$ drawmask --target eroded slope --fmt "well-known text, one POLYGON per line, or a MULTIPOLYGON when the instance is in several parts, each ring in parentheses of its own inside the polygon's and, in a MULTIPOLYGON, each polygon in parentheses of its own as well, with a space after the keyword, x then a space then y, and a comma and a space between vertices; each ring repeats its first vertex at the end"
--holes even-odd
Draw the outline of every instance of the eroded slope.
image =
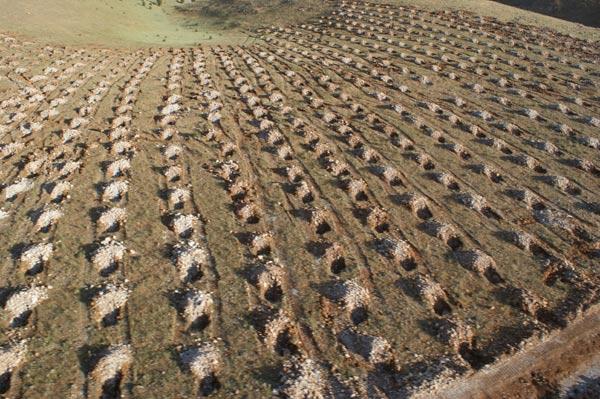
POLYGON ((267 397, 405 397, 471 373, 517 351, 524 342, 565 326, 597 302, 598 264, 600 114, 598 45, 552 32, 458 12, 434 12, 419 8, 358 2, 339 4, 337 11, 303 25, 258 30, 251 45, 168 49, 118 50, 41 46, 2 35, 0 114, 1 189, 0 236, 3 318, 2 333, 2 391, 11 397, 191 397, 195 395, 267 397))

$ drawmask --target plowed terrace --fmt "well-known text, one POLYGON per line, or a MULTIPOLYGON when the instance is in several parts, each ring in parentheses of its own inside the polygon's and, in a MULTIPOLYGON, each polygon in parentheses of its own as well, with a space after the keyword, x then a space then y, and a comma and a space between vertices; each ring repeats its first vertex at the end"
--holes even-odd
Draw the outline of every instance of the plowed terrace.
POLYGON ((425 392, 443 392, 443 383, 472 374, 569 325, 597 303, 600 250, 600 45, 545 29, 506 23, 460 11, 434 12, 419 8, 345 1, 329 14, 298 26, 258 29, 246 45, 127 50, 46 46, 0 35, 0 263, 3 346, 0 350, 0 389, 10 398, 165 398, 176 397, 403 398, 425 392))

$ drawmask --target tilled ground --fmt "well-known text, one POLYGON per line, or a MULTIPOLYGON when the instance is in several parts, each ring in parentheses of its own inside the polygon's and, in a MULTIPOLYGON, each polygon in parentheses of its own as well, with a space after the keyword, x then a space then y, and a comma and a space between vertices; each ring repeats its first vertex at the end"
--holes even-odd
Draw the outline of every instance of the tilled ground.
POLYGON ((438 12, 389 5, 345 2, 336 7, 338 11, 300 26, 257 30, 252 45, 128 51, 47 47, 2 36, 0 51, 0 196, 1 303, 3 308, 0 386, 5 396, 23 398, 214 397, 367 398, 404 398, 468 375, 569 324, 598 301, 600 154, 600 46, 547 30, 510 24, 461 12, 438 12))

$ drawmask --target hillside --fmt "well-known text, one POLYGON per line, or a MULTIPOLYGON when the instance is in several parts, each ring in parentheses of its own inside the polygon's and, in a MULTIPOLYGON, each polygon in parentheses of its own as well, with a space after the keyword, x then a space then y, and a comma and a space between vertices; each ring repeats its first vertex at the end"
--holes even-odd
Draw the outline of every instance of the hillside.
POLYGON ((199 43, 215 44, 220 43, 235 43, 245 39, 246 35, 236 31, 224 31, 219 28, 213 28, 202 22, 186 27, 186 22, 174 8, 180 4, 174 0, 163 0, 161 6, 151 6, 152 2, 148 1, 143 3, 139 0, 54 0, 50 2, 43 0, 25 0, 16 2, 8 0, 0 0, 0 25, 3 29, 26 37, 37 38, 48 42, 70 44, 108 45, 114 47, 159 45, 187 46, 199 43))
POLYGON ((151 399, 209 397, 213 399, 473 399, 477 398, 547 399, 595 389, 600 373, 600 57, 599 30, 486 0, 440 0, 317 1, 0 0, 0 229, 0 398, 151 399))
MULTIPOLYGON (((24 38, 30 38, 57 44, 79 44, 116 47, 134 46, 138 47, 155 46, 191 46, 199 44, 238 44, 248 40, 248 30, 263 25, 283 25, 302 22, 331 9, 333 2, 327 1, 269 0, 265 1, 251 0, 200 0, 192 1, 162 0, 159 7, 156 0, 54 0, 50 2, 43 0, 23 0, 16 2, 8 0, 0 0, 0 25, 3 30, 24 38)), ((496 17, 503 21, 530 24, 541 27, 550 27, 560 32, 587 39, 600 40, 600 30, 583 27, 573 23, 515 8, 487 0, 454 0, 451 5, 435 0, 389 0, 398 5, 415 5, 433 9, 459 9, 496 17)))

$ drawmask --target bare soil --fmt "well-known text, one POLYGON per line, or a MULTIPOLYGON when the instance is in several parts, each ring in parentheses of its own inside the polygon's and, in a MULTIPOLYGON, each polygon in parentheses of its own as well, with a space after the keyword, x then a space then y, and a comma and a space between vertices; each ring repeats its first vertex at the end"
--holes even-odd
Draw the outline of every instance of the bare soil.
MULTIPOLYGON (((498 14, 498 18, 462 8, 441 10, 423 0, 417 6, 404 3, 332 2, 330 11, 293 25, 281 20, 253 29, 245 42, 174 42, 162 47, 131 24, 133 35, 115 45, 61 44, 27 34, 0 33, 0 395, 13 398, 185 398, 209 396, 219 398, 401 398, 447 394, 451 397, 550 397, 565 394, 571 386, 594 389, 597 350, 600 249, 600 44, 592 38, 566 34, 541 23, 527 26, 498 14)), ((14 5, 13 24, 22 9, 14 5)))
POLYGON ((585 366, 593 367, 593 362, 598 356, 597 348, 600 342, 600 312, 596 306, 581 318, 563 330, 556 331, 539 342, 531 342, 518 354, 501 360, 468 378, 455 382, 451 386, 440 388, 434 396, 442 398, 507 398, 557 397, 572 392, 568 397, 577 398, 593 397, 593 391, 586 392, 580 388, 581 394, 573 392, 573 386, 580 382, 578 377, 586 374, 585 366), (567 379, 572 383, 565 386, 567 379))

